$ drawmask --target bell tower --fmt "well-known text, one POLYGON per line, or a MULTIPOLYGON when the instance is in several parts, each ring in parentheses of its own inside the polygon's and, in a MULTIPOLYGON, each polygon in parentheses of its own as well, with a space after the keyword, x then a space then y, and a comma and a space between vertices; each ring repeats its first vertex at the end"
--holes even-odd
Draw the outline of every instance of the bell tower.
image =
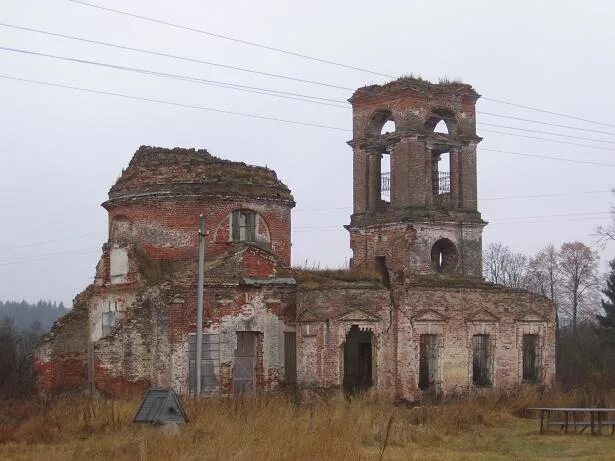
POLYGON ((374 85, 357 89, 350 99, 353 109, 353 139, 348 143, 353 149, 353 212, 350 223, 346 227, 350 234, 350 245, 353 252, 352 267, 356 269, 402 271, 408 274, 424 274, 443 272, 482 277, 482 229, 486 225, 477 209, 477 177, 476 148, 481 139, 476 134, 475 104, 480 96, 470 85, 453 82, 435 84, 414 78, 402 78, 384 85, 374 85))

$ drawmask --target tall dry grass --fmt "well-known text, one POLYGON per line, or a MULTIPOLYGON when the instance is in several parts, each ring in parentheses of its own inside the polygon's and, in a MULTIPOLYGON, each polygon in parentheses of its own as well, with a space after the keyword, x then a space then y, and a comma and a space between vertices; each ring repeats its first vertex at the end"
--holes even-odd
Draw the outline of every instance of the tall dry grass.
POLYGON ((477 435, 517 420, 526 407, 543 405, 556 406, 615 405, 615 393, 589 389, 568 393, 558 391, 542 392, 535 389, 513 394, 493 394, 467 399, 454 399, 436 404, 416 407, 395 404, 365 395, 349 399, 340 394, 319 400, 309 405, 298 405, 286 396, 260 396, 183 402, 191 422, 178 428, 132 425, 132 418, 141 401, 136 398, 119 400, 66 397, 27 402, 0 402, 0 458, 17 459, 109 459, 120 460, 171 459, 176 460, 225 459, 386 459, 402 448, 409 456, 394 459, 413 459, 409 453, 421 453, 424 447, 445 447, 450 438, 477 435))

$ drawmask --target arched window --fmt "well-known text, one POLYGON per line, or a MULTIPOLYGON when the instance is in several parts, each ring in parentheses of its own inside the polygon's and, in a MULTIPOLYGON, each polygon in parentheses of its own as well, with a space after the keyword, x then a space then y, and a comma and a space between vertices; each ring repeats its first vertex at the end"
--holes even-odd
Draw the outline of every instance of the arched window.
POLYGON ((454 243, 450 240, 446 238, 443 238, 436 241, 432 247, 431 254, 432 267, 438 272, 453 272, 458 265, 459 257, 457 249, 454 243))
POLYGON ((446 134, 457 134, 458 125, 455 113, 448 109, 435 109, 427 119, 425 123, 424 128, 426 131, 446 134))
POLYGON ((374 113, 371 118, 366 128, 366 136, 376 136, 384 134, 391 133, 396 131, 396 127, 392 112, 389 110, 379 110, 374 113))
POLYGON ((449 134, 448 128, 445 123, 444 120, 440 120, 436 125, 434 129, 434 132, 437 133, 449 134))
POLYGON ((395 132, 396 130, 395 122, 392 120, 387 120, 384 124, 381 129, 381 133, 379 134, 386 134, 395 132))

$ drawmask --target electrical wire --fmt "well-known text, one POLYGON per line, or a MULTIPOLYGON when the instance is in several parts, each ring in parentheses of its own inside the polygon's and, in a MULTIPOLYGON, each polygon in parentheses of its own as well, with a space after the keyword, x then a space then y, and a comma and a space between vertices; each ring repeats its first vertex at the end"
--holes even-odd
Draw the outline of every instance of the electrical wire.
POLYGON ((523 105, 502 100, 482 96, 481 98, 484 100, 498 103, 511 106, 525 109, 539 112, 547 114, 576 120, 594 124, 599 125, 615 128, 615 124, 606 123, 570 115, 547 110, 531 106, 523 105))
POLYGON ((510 133, 497 130, 487 129, 481 129, 482 132, 486 132, 499 134, 530 139, 552 142, 563 144, 571 145, 593 149, 602 150, 611 152, 615 151, 615 149, 606 148, 606 147, 595 146, 584 144, 576 143, 554 139, 538 137, 535 136, 523 135, 516 133, 510 133))
POLYGON ((50 240, 33 242, 22 244, 7 246, 0 247, 3 250, 7 250, 23 248, 35 246, 39 246, 48 244, 61 242, 78 240, 86 237, 97 236, 102 235, 98 232, 96 233, 92 233, 80 235, 75 237, 61 238, 50 240))
POLYGON ((212 112, 258 119, 273 121, 295 125, 308 126, 346 132, 351 132, 353 130, 334 126, 320 124, 280 118, 252 114, 232 111, 204 106, 200 106, 156 99, 128 95, 121 93, 90 89, 42 81, 27 79, 0 74, 0 78, 36 84, 53 87, 68 89, 95 94, 108 95, 133 100, 143 101, 179 107, 208 111, 212 112))
POLYGON ((535 133, 551 135, 569 138, 574 139, 586 140, 594 142, 599 142, 611 144, 615 144, 615 141, 604 140, 592 138, 582 137, 577 136, 545 131, 529 129, 504 125, 493 124, 484 122, 481 122, 481 125, 502 128, 515 130, 535 133))
POLYGON ((0 266, 5 266, 24 263, 33 262, 42 260, 53 259, 58 257, 71 256, 90 254, 94 253, 96 251, 100 251, 100 247, 95 248, 83 249, 74 251, 66 252, 60 252, 43 255, 41 255, 34 257, 25 257, 20 259, 5 261, 0 261, 0 266))
MULTIPOLYGON (((126 11, 105 7, 80 0, 67 0, 67 1, 85 6, 135 18, 164 25, 171 27, 190 31, 242 44, 261 48, 318 62, 329 64, 335 66, 363 72, 388 78, 395 79, 396 77, 392 75, 364 68, 349 65, 339 62, 315 57, 283 49, 265 45, 200 29, 173 23, 132 13, 126 11)), ((526 105, 511 102, 499 99, 482 96, 483 99, 489 101, 543 113, 609 127, 615 128, 615 124, 611 124, 588 119, 526 105)))
MULTIPOLYGON (((95 94, 113 96, 128 99, 187 108, 214 112, 272 121, 284 123, 328 129, 337 131, 352 132, 352 129, 314 123, 258 115, 208 107, 135 96, 119 93, 100 90, 96 90, 80 87, 49 82, 35 80, 0 74, 0 78, 46 86, 67 89, 95 94)), ((490 151, 513 155, 572 163, 611 167, 615 165, 607 163, 578 160, 560 158, 535 154, 531 154, 500 150, 495 149, 481 148, 481 150, 490 151)), ((514 136, 527 137, 527 136, 486 129, 482 131, 494 132, 514 136)), ((542 138, 530 137, 539 139, 567 144, 579 145, 580 144, 542 138)), ((582 145, 580 146, 603 150, 612 150, 596 146, 582 145)))
POLYGON ((267 72, 241 67, 212 62, 178 55, 115 44, 108 42, 97 41, 75 36, 46 31, 5 23, 0 23, 0 26, 32 32, 94 44, 135 52, 147 54, 201 64, 265 76, 273 78, 278 78, 296 82, 321 86, 330 88, 351 91, 356 89, 347 87, 306 79, 280 74, 267 72))
POLYGON ((337 104, 332 104, 322 101, 330 101, 344 104, 345 101, 302 94, 271 89, 250 86, 221 81, 210 80, 178 74, 172 74, 146 69, 119 65, 50 54, 26 50, 0 46, 0 50, 5 51, 72 62, 132 72, 185 81, 230 89, 294 100, 320 104, 347 109, 348 106, 337 104))
POLYGON ((327 64, 339 67, 363 72, 371 74, 390 78, 394 78, 393 76, 379 72, 330 60, 315 57, 304 54, 283 49, 265 45, 229 36, 211 32, 201 29, 181 25, 157 19, 135 14, 120 10, 110 8, 77 0, 67 0, 70 2, 114 13, 131 17, 180 29, 198 33, 212 37, 234 42, 284 54, 302 58, 313 61, 327 64))
MULTIPOLYGON (((6 23, 0 23, 0 26, 62 38, 68 39, 130 51, 186 61, 224 68, 261 75, 269 77, 285 79, 298 82, 351 91, 355 91, 354 88, 346 87, 318 81, 302 79, 286 75, 266 72, 245 68, 180 56, 173 54, 154 51, 106 42, 88 39, 71 35, 57 33, 6 23)), ((479 114, 527 122, 564 128, 575 130, 615 136, 615 133, 571 126, 506 115, 483 111, 476 111, 479 114)), ((507 104, 534 110, 540 110, 535 108, 506 102, 492 98, 482 97, 485 100, 507 104)), ((328 100, 345 103, 344 101, 305 95, 305 97, 316 99, 328 100)), ((553 115, 564 116, 564 114, 555 113, 550 111, 542 111, 553 115)), ((575 119, 593 123, 593 121, 576 117, 571 117, 575 119)), ((221 84, 235 85, 222 82, 218 82, 221 84)), ((615 125, 602 124, 606 126, 615 126, 615 125)), ((216 81, 209 81, 213 84, 216 81)), ((266 91, 276 91, 274 90, 263 90, 266 91)))
POLYGON ((581 160, 577 160, 551 156, 538 154, 528 153, 524 153, 502 150, 498 149, 484 148, 482 147, 478 150, 483 151, 501 153, 509 155, 519 156, 531 158, 535 158, 548 160, 565 162, 579 164, 585 164, 590 165, 611 167, 615 167, 615 164, 611 163, 598 162, 581 160))
POLYGON ((615 133, 585 128, 581 128, 568 125, 565 125, 547 122, 524 118, 494 113, 482 111, 476 111, 477 114, 490 116, 509 119, 526 122, 545 125, 564 128, 569 129, 589 132, 608 135, 615 136, 615 133))

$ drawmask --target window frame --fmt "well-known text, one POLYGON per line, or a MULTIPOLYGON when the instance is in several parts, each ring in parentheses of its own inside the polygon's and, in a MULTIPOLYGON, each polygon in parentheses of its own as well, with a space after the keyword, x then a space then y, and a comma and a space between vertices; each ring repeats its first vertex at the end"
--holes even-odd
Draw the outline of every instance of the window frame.
POLYGON ((531 334, 523 334, 521 343, 522 347, 521 373, 522 383, 533 384, 540 382, 540 335, 533 333, 531 334), (526 370, 529 370, 529 367, 526 367, 526 354, 530 345, 533 346, 532 376, 526 376, 526 370))
POLYGON ((231 226, 231 240, 236 243, 257 243, 257 234, 256 230, 257 224, 257 218, 258 213, 252 210, 246 209, 232 211, 231 226), (242 218, 243 217, 244 221, 242 224, 242 218))
POLYGON ((483 333, 472 335, 472 343, 471 341, 472 353, 471 355, 472 359, 472 384, 477 387, 493 387, 494 383, 493 374, 494 369, 493 364, 495 350, 492 335, 483 333), (477 350, 481 353, 482 357, 477 357, 477 350), (484 370, 479 373, 475 373, 477 369, 484 370), (478 342, 477 338, 483 338, 482 341, 478 342))

